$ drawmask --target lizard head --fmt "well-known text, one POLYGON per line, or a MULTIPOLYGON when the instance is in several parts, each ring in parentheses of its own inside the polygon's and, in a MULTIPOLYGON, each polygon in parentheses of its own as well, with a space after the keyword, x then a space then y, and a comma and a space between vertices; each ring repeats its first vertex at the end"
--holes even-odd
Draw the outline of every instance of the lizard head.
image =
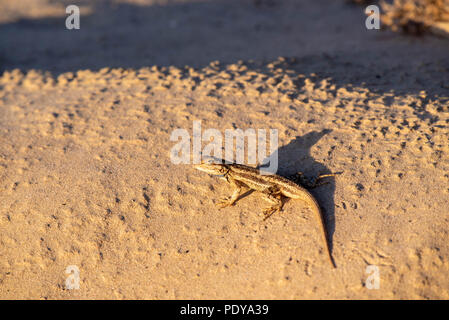
POLYGON ((205 172, 211 175, 215 175, 224 176, 228 173, 229 169, 228 165, 224 163, 224 160, 213 158, 209 158, 198 165, 194 165, 197 170, 205 172))

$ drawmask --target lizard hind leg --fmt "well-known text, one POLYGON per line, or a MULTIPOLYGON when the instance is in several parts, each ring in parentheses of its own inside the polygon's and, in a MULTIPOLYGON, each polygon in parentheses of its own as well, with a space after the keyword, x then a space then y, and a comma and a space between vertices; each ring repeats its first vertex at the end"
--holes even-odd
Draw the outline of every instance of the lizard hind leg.
POLYGON ((328 177, 334 177, 341 173, 341 172, 326 174, 320 174, 318 177, 314 178, 307 178, 304 176, 302 172, 298 172, 293 178, 292 180, 302 186, 308 189, 312 189, 323 185, 329 184, 329 181, 319 181, 321 180, 328 177))
POLYGON ((304 172, 297 172, 296 174, 288 176, 288 180, 289 179, 302 186, 306 186, 310 184, 309 178, 308 180, 303 173, 304 172))
POLYGON ((323 185, 331 183, 329 181, 325 181, 323 182, 319 180, 321 180, 328 177, 334 177, 342 173, 343 172, 336 172, 338 173, 322 174, 321 174, 312 181, 311 186, 310 188, 314 188, 323 185))

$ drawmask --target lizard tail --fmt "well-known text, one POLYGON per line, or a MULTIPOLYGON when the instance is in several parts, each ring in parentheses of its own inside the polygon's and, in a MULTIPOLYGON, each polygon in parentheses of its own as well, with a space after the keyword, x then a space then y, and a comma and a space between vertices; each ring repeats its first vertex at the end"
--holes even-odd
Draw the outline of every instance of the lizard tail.
POLYGON ((331 251, 329 237, 326 226, 322 210, 315 198, 311 195, 309 197, 310 204, 314 209, 314 210, 317 214, 321 225, 322 231, 323 242, 327 252, 329 260, 333 268, 337 268, 336 264, 333 258, 331 251))

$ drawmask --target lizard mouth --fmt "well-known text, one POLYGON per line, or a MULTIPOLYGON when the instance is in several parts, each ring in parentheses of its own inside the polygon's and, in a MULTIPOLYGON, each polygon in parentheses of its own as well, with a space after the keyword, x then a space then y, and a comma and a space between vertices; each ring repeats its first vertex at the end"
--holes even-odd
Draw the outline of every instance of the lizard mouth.
POLYGON ((220 174, 216 169, 212 168, 205 164, 200 164, 202 165, 196 165, 195 168, 196 169, 200 171, 204 172, 211 175, 220 175, 220 174))
POLYGON ((224 177, 226 175, 221 170, 217 170, 217 169, 215 166, 207 164, 199 164, 201 165, 196 165, 195 168, 196 169, 200 171, 204 172, 212 176, 224 177))

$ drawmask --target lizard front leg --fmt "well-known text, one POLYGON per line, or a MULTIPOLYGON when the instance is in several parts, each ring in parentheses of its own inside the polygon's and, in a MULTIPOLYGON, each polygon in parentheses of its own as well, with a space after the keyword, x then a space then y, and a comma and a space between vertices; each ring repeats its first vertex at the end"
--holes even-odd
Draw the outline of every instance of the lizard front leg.
POLYGON ((236 180, 231 177, 227 177, 226 179, 233 189, 233 192, 231 196, 223 199, 218 200, 217 206, 218 206, 222 208, 226 207, 231 206, 237 201, 243 190, 245 186, 244 184, 236 180))
POLYGON ((272 204, 272 206, 267 208, 263 210, 264 216, 265 214, 264 221, 267 219, 276 212, 281 210, 283 206, 283 203, 281 194, 276 190, 272 190, 270 189, 268 190, 262 194, 264 199, 272 204))

